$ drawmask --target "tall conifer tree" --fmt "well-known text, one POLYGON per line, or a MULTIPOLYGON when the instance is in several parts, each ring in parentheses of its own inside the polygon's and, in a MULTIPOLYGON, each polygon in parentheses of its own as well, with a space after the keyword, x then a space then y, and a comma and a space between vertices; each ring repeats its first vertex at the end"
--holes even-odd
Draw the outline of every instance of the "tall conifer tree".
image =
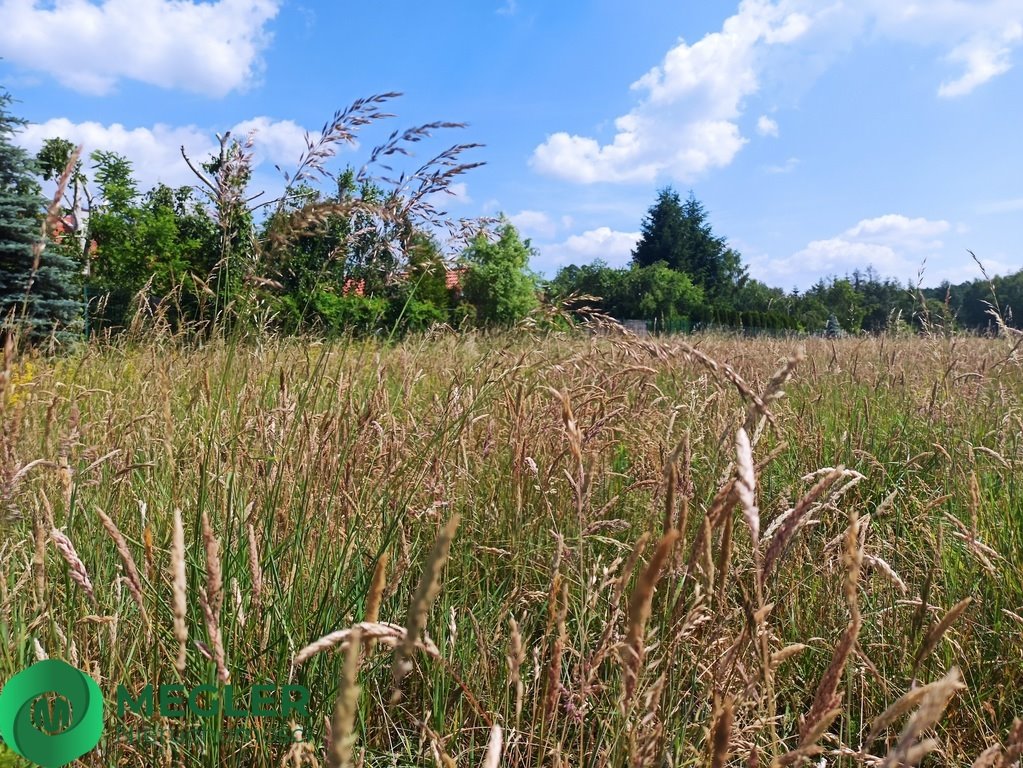
POLYGON ((40 339, 56 334, 58 338, 67 338, 75 333, 82 314, 82 302, 78 299, 77 272, 74 260, 52 245, 39 251, 41 219, 46 204, 34 175, 37 169, 33 157, 12 142, 16 132, 26 122, 10 114, 11 95, 0 90, 0 316, 3 327, 12 322, 21 327, 29 338, 40 339))

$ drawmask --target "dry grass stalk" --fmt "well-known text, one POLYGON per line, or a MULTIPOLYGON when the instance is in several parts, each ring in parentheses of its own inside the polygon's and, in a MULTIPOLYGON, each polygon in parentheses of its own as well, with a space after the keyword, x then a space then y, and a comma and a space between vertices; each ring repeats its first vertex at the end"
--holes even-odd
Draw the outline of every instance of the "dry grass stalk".
POLYGON ((795 643, 786 646, 778 651, 772 654, 770 660, 771 669, 775 669, 787 660, 797 655, 806 649, 808 646, 801 643, 795 643))
POLYGON ((186 618, 187 612, 187 601, 186 596, 187 582, 185 555, 184 529, 180 509, 175 509, 174 515, 171 554, 172 610, 174 636, 178 643, 178 653, 175 663, 178 673, 184 673, 187 662, 187 651, 188 631, 186 618))
POLYGON ((46 590, 45 556, 47 536, 45 522, 38 511, 33 518, 33 532, 34 544, 32 564, 34 580, 35 597, 37 606, 41 607, 45 604, 46 590))
POLYGON ((148 627, 149 622, 143 602, 141 581, 136 564, 127 545, 127 542, 114 522, 102 509, 96 509, 103 527, 114 543, 125 570, 129 591, 138 606, 144 621, 148 627))
POLYGON ((862 561, 862 552, 859 539, 859 521, 855 510, 849 513, 850 523, 846 530, 844 556, 846 571, 844 586, 845 597, 850 613, 850 621, 818 686, 811 708, 800 724, 800 749, 808 749, 817 743, 826 730, 841 711, 841 696, 838 689, 848 658, 854 649, 862 623, 861 614, 858 603, 857 587, 862 561))
POLYGON ((557 712, 559 703, 561 699, 562 685, 561 681, 563 656, 567 641, 568 584, 562 581, 554 622, 556 630, 555 638, 551 651, 551 657, 547 674, 547 683, 544 700, 544 720, 553 720, 557 712))
POLYGON ((75 549, 70 539, 63 533, 54 527, 49 534, 58 552, 68 565, 70 577, 85 591, 91 602, 95 603, 96 599, 92 583, 89 577, 84 564, 75 549))
POLYGON ((218 678, 225 684, 230 682, 230 674, 226 665, 226 655, 223 641, 222 630, 219 623, 219 618, 212 605, 206 589, 201 587, 199 591, 200 605, 203 611, 205 623, 212 647, 212 657, 217 669, 218 678))
POLYGON ((627 708, 635 691, 644 656, 644 638, 647 624, 651 611, 653 595, 664 565, 670 556, 673 546, 679 535, 677 530, 671 530, 661 538, 648 565, 644 570, 630 598, 627 633, 622 652, 624 686, 623 707, 627 708))
POLYGON ((710 741, 709 768, 723 768, 727 763, 734 716, 734 698, 728 697, 719 702, 715 708, 710 741))
POLYGON ((1023 719, 1016 719, 1010 732, 1009 738, 1004 751, 1000 759, 997 764, 997 768, 1010 768, 1010 766, 1017 765, 1023 755, 1023 719))
POLYGON ((252 594, 252 604, 258 607, 262 603, 263 587, 263 577, 260 562, 260 558, 258 542, 254 526, 250 522, 247 525, 247 534, 249 547, 248 556, 250 571, 252 594))
POLYGON ((919 706, 907 723, 897 742, 889 752, 881 764, 882 768, 894 768, 898 766, 912 766, 918 764, 924 755, 936 748, 937 744, 931 740, 921 741, 921 736, 938 722, 952 697, 956 692, 965 688, 958 668, 953 668, 943 679, 929 686, 926 694, 921 698, 919 706))
POLYGON ((143 532, 143 538, 144 560, 147 581, 152 582, 155 571, 155 553, 154 538, 151 527, 146 525, 143 532))
POLYGON ((972 601, 972 597, 966 597, 950 609, 934 627, 928 632, 916 654, 913 665, 913 674, 914 678, 920 666, 932 652, 948 629, 962 614, 972 601))
POLYGON ((813 504, 818 499, 837 481, 844 476, 844 467, 840 466, 831 470, 817 482, 786 516, 784 520, 771 535, 764 558, 763 571, 764 580, 770 574, 775 564, 786 548, 789 542, 813 504))
POLYGON ((483 764, 483 768, 499 768, 503 747, 503 735, 501 727, 495 724, 491 729, 489 741, 483 764))
POLYGON ((737 456, 736 473, 736 490, 745 520, 750 530, 754 548, 759 545, 760 519, 755 497, 756 481, 756 476, 749 436, 744 428, 739 428, 736 437, 736 450, 737 456))
POLYGON ((521 675, 522 664, 525 660, 525 652, 519 627, 514 616, 509 616, 510 635, 509 640, 509 651, 507 655, 507 660, 509 672, 509 684, 514 691, 514 709, 516 728, 520 719, 523 704, 524 686, 521 675))
POLYGON ((1008 740, 1004 747, 997 745, 993 745, 983 752, 972 764, 972 768, 1011 768, 1019 765, 1020 758, 1023 753, 1023 719, 1016 719, 1009 734, 1008 740))
MULTIPOLYGON (((380 556, 375 566, 367 596, 364 617, 364 621, 368 623, 374 623, 378 621, 380 608, 386 583, 387 568, 389 561, 389 554, 386 550, 380 556)), ((372 654, 376 643, 372 638, 366 642, 366 655, 372 654)))
POLYGON ((663 471, 665 490, 665 497, 664 514, 662 528, 664 534, 675 527, 675 494, 679 476, 677 463, 678 457, 683 446, 681 442, 673 451, 666 460, 663 471))
POLYGON ((860 623, 860 612, 858 598, 858 585, 861 572, 863 559, 862 544, 860 537, 860 523, 857 512, 853 509, 849 513, 849 523, 845 536, 845 545, 843 551, 843 559, 846 570, 844 582, 844 594, 853 622, 860 623))
POLYGON ((612 587, 609 604, 611 608, 611 613, 593 653, 582 665, 583 673, 582 690, 587 691, 595 680, 600 666, 612 649, 612 641, 621 612, 621 601, 639 559, 642 555, 650 538, 650 532, 645 532, 639 537, 626 559, 612 587))
POLYGON ((742 378, 730 365, 717 362, 701 351, 683 342, 678 342, 678 346, 687 356, 695 359, 715 374, 722 374, 739 392, 742 396, 751 401, 751 407, 770 422, 772 426, 776 426, 776 422, 767 405, 761 398, 742 378))
POLYGON ((330 768, 351 768, 356 735, 354 731, 355 719, 359 705, 360 687, 357 682, 361 649, 361 633, 359 628, 355 628, 351 635, 348 649, 343 667, 338 697, 331 726, 330 740, 326 746, 326 765, 330 768))
POLYGON ((440 531, 425 566, 405 622, 406 634, 404 641, 397 649, 392 663, 392 679, 394 688, 391 699, 393 704, 400 701, 401 694, 398 686, 412 668, 411 655, 425 630, 429 610, 440 591, 440 580, 443 569, 447 561, 451 544, 459 523, 460 518, 457 512, 440 531))
POLYGON ((665 677, 662 673, 644 695, 643 714, 629 733, 630 768, 652 768, 663 763, 664 741, 664 724, 660 714, 661 704, 665 683, 665 677))
POLYGON ((204 509, 201 516, 201 522, 206 560, 206 593, 212 613, 216 616, 220 615, 224 600, 223 577, 221 562, 219 552, 219 545, 207 513, 204 509))
POLYGON ((800 727, 800 747, 812 745, 811 737, 817 734, 821 723, 825 721, 829 723, 838 713, 836 709, 840 711, 841 699, 838 688, 848 658, 852 651, 860 629, 859 617, 850 622, 834 652, 832 660, 821 679, 812 704, 800 727))
MULTIPOLYGON (((344 649, 349 646, 353 633, 358 632, 363 642, 372 639, 390 647, 398 647, 406 641, 407 635, 406 629, 399 625, 383 622, 362 622, 349 627, 323 636, 302 648, 295 656, 294 665, 300 666, 314 656, 322 652, 336 648, 344 649)), ((416 643, 415 648, 422 651, 432 658, 440 659, 440 652, 436 645, 424 632, 416 643)))
POLYGON ((944 685, 944 681, 939 680, 910 690, 898 699, 873 721, 870 731, 864 740, 862 746, 865 751, 880 735, 898 719, 919 705, 924 698, 932 693, 938 688, 944 685))
POLYGON ((978 480, 975 472, 971 471, 970 476, 970 501, 969 505, 970 519, 970 536, 973 541, 979 540, 979 514, 981 503, 981 495, 978 480))
POLYGON ((873 555, 864 554, 863 559, 865 563, 881 572, 899 591, 902 595, 906 595, 908 590, 907 586, 900 576, 888 562, 881 558, 873 555))
MULTIPOLYGON (((789 380, 797 367, 805 358, 805 348, 800 348, 786 360, 784 364, 772 375, 760 397, 764 405, 768 406, 785 396, 782 388, 789 380)), ((744 430, 748 433, 754 430, 758 419, 762 423, 767 414, 759 409, 755 403, 749 408, 744 426, 744 430)))

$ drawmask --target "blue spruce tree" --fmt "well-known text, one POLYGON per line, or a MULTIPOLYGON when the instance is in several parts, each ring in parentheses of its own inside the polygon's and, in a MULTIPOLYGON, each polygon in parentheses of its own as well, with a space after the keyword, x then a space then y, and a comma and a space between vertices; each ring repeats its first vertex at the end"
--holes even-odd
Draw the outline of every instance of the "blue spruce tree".
POLYGON ((12 97, 5 91, 0 91, 0 329, 18 327, 24 337, 37 341, 52 336, 64 341, 77 333, 84 306, 79 299, 78 272, 75 261, 58 247, 51 245, 42 249, 41 223, 46 201, 42 196, 35 175, 37 170, 34 159, 24 150, 12 143, 16 132, 26 122, 9 113, 12 97))

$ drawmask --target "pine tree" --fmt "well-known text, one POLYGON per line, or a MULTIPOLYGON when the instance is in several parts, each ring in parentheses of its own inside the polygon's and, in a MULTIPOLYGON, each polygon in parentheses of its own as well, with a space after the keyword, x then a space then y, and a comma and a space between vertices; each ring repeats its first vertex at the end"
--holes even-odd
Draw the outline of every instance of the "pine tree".
POLYGON ((832 339, 840 337, 845 334, 835 314, 833 313, 829 315, 826 325, 824 334, 826 338, 832 339))
POLYGON ((14 144, 12 140, 17 131, 25 122, 7 111, 13 99, 6 91, 0 91, 0 319, 0 327, 13 320, 31 339, 45 338, 53 334, 62 339, 69 337, 82 315, 82 304, 77 298, 75 262, 58 248, 52 246, 41 249, 41 216, 45 203, 34 176, 36 169, 35 162, 27 152, 14 144))
POLYGON ((685 252, 685 225, 681 201, 677 192, 669 186, 659 191, 657 201, 649 210, 642 224, 641 237, 632 254, 633 262, 640 267, 648 267, 660 262, 666 263, 669 267, 678 271, 685 271, 688 264, 688 258, 685 252))
POLYGON ((745 278, 739 254, 727 246, 726 240, 713 233, 706 210, 691 192, 684 204, 674 188, 666 187, 659 192, 657 201, 649 210, 643 222, 641 238, 633 253, 633 262, 640 267, 651 266, 659 261, 666 262, 671 269, 686 273, 695 284, 703 289, 708 298, 714 301, 728 300, 745 278))

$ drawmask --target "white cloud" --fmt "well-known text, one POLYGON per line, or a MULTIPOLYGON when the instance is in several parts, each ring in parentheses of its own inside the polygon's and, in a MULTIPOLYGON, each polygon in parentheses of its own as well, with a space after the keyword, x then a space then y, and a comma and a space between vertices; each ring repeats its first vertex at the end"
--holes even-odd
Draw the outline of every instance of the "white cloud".
POLYGON ((761 136, 778 137, 779 135, 779 127, 777 122, 764 114, 758 118, 757 125, 757 131, 761 136))
POLYGON ((942 58, 959 70, 958 74, 941 82, 937 90, 939 97, 952 98, 967 95, 979 86, 1008 71, 1012 65, 1012 51, 1023 42, 1023 0, 929 0, 925 2, 895 3, 890 0, 859 0, 845 3, 843 13, 850 28, 869 29, 878 37, 929 47, 937 46, 948 51, 942 58))
POLYGON ((468 185, 464 182, 456 182, 448 186, 446 191, 442 191, 433 193, 428 196, 427 200, 433 207, 439 211, 445 211, 454 205, 466 205, 471 203, 472 199, 468 192, 468 185))
POLYGON ((965 95, 993 78, 1006 72, 1011 68, 1011 44, 1019 42, 1023 35, 1023 28, 1017 23, 1009 26, 1000 39, 993 39, 985 35, 977 36, 953 49, 948 56, 948 60, 963 64, 965 71, 958 78, 942 83, 938 91, 939 96, 952 98, 965 95))
POLYGON ((978 211, 983 214, 995 214, 1023 212, 1023 197, 1019 198, 1000 200, 987 203, 983 203, 978 206, 978 211))
POLYGON ((900 214, 890 214, 863 220, 844 232, 842 237, 853 241, 883 243, 911 251, 933 250, 942 248, 942 242, 935 238, 949 231, 950 223, 944 220, 933 221, 920 217, 912 219, 900 214))
POLYGON ((262 116, 240 122, 231 129, 232 135, 240 139, 251 134, 253 136, 255 160, 257 164, 266 161, 286 168, 295 164, 307 147, 306 137, 307 133, 306 129, 289 120, 276 121, 266 116, 262 116))
MULTIPOLYGON (((17 137, 18 144, 35 153, 47 138, 61 137, 82 145, 86 156, 94 150, 114 151, 131 159, 141 189, 145 190, 159 182, 174 186, 193 184, 197 180, 181 158, 180 149, 183 145, 194 162, 202 162, 219 147, 211 133, 194 126, 175 127, 159 124, 152 127, 128 128, 120 124, 105 125, 95 122, 74 123, 66 118, 54 118, 44 123, 28 125, 17 137)), ((305 145, 304 130, 291 121, 275 121, 267 117, 257 117, 238 124, 230 131, 240 139, 254 129, 254 166, 258 167, 266 162, 281 163, 283 167, 293 166, 305 145)))
MULTIPOLYGON (((562 131, 553 132, 534 151, 530 162, 535 171, 576 183, 649 183, 661 177, 689 182, 713 169, 728 166, 749 140, 740 133, 738 120, 765 82, 781 88, 787 80, 812 77, 856 43, 873 38, 942 49, 946 60, 960 70, 936 88, 940 97, 960 97, 1011 68, 1013 50, 1023 42, 1023 0, 929 0, 925 3, 894 3, 889 0, 848 0, 824 4, 816 0, 742 0, 736 13, 724 21, 722 29, 708 34, 691 44, 681 40, 660 63, 631 85, 638 95, 635 107, 614 121, 615 134, 609 140, 562 131)), ((764 135, 777 135, 778 123, 765 115, 757 121, 757 130, 764 135)))
POLYGON ((931 260, 942 255, 944 243, 939 237, 949 232, 951 225, 946 220, 931 220, 924 218, 910 218, 900 214, 890 214, 863 220, 834 237, 812 241, 804 248, 787 258, 771 259, 761 256, 751 263, 751 270, 757 278, 772 284, 785 284, 794 280, 814 279, 831 274, 842 275, 855 269, 863 269, 870 265, 883 276, 892 276, 902 279, 914 277, 925 259, 931 260))
POLYGON ((632 252, 640 238, 640 232, 620 232, 605 226, 568 237, 560 243, 539 246, 540 257, 534 267, 546 272, 552 272, 565 265, 589 263, 600 258, 611 266, 624 266, 630 261, 632 252))
POLYGON ((499 15, 512 16, 518 12, 518 4, 517 0, 505 0, 504 5, 497 9, 496 13, 499 15))
POLYGON ((0 0, 0 47, 6 59, 29 69, 44 71, 69 88, 91 94, 107 94, 121 78, 218 97, 249 85, 258 75, 262 65, 261 54, 271 39, 264 26, 277 15, 281 0, 219 0, 210 3, 187 0, 59 0, 43 3, 36 0, 0 0))
POLYGON ((721 32, 710 33, 692 45, 682 41, 667 54, 660 66, 655 67, 633 84, 632 89, 645 94, 636 108, 615 120, 616 136, 605 145, 592 138, 558 131, 535 149, 530 163, 537 171, 580 183, 609 182, 650 182, 662 175, 687 182, 713 168, 727 166, 746 143, 736 122, 746 98, 757 92, 759 61, 764 47, 791 44, 809 30, 811 18, 763 0, 747 0, 741 4, 738 13, 725 21, 721 32))
POLYGON ((448 197, 451 197, 460 204, 464 205, 472 202, 472 199, 468 192, 468 185, 464 182, 458 182, 449 185, 448 189, 450 193, 448 197))
POLYGON ((795 170, 799 163, 799 158, 793 157, 789 157, 783 164, 766 166, 764 169, 768 174, 784 174, 789 173, 795 170))
POLYGON ((534 238, 550 239, 556 236, 560 224, 546 213, 540 211, 524 210, 507 217, 520 233, 527 237, 534 238))

